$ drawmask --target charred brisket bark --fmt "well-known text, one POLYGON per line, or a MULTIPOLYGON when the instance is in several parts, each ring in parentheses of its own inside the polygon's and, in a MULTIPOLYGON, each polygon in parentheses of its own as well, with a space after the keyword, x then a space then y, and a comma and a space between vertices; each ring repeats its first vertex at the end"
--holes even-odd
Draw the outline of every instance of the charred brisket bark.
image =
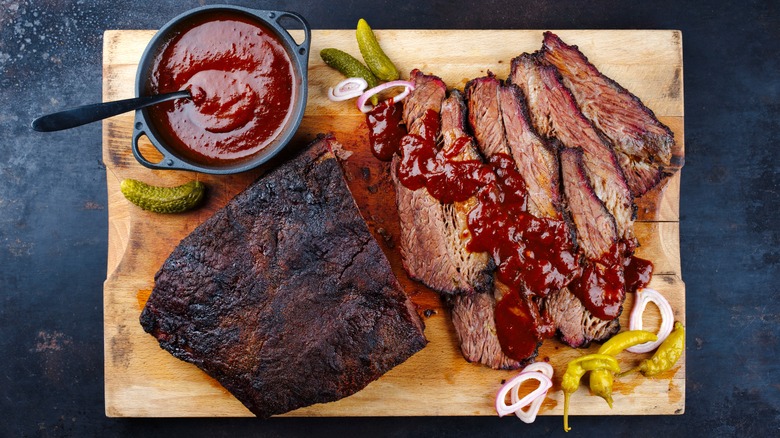
POLYGON ((567 45, 556 35, 550 32, 545 32, 543 46, 541 53, 545 61, 555 67, 560 72, 564 84, 571 92, 582 112, 614 145, 618 159, 632 193, 636 197, 641 196, 660 182, 664 173, 664 168, 670 165, 674 140, 672 131, 657 119, 652 111, 643 104, 640 99, 611 79, 605 76, 574 46, 567 45))
POLYGON ((259 417, 266 417, 316 403, 333 401, 353 394, 424 347, 423 324, 393 274, 389 264, 357 209, 339 166, 329 147, 336 144, 333 138, 320 139, 298 155, 260 178, 180 242, 155 277, 155 287, 139 319, 145 331, 156 337, 161 347, 180 359, 196 365, 218 381, 259 417))

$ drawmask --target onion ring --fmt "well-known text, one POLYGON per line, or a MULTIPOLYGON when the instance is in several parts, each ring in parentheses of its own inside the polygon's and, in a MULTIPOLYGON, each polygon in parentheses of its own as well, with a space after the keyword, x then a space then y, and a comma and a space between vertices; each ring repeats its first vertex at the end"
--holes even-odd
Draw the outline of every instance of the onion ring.
POLYGON ((671 306, 666 298, 657 291, 649 288, 637 290, 634 306, 631 312, 629 324, 630 330, 643 330, 643 325, 642 316, 648 303, 652 302, 656 304, 661 314, 661 325, 657 334, 658 340, 641 344, 628 348, 626 350, 635 353, 645 353, 654 350, 668 337, 672 330, 674 321, 674 315, 671 306))
POLYGON ((367 100, 373 96, 387 89, 401 86, 405 88, 403 92, 397 95, 393 99, 393 103, 397 103, 408 95, 415 87, 413 82, 401 80, 397 80, 384 83, 366 91, 358 98, 357 105, 361 112, 366 113, 370 111, 373 107, 365 105, 367 100))
MULTIPOLYGON (((515 414, 519 419, 528 424, 533 423, 547 394, 547 390, 544 393, 536 398, 531 402, 527 411, 522 408, 518 409, 515 414)), ((553 375, 553 368, 549 363, 543 362, 537 362, 526 367, 522 372, 539 372, 551 379, 553 375)), ((517 403, 519 400, 519 384, 515 390, 510 393, 510 397, 513 404, 517 403)))
POLYGON ((336 87, 330 87, 328 90, 328 98, 332 101, 342 101, 351 99, 360 96, 368 86, 367 82, 364 78, 352 77, 344 80, 337 84, 336 87))
MULTIPOLYGON (((543 400, 552 384, 551 378, 546 375, 547 371, 545 365, 549 368, 550 374, 552 369, 548 364, 540 365, 534 368, 533 364, 528 366, 519 374, 505 383, 497 393, 495 405, 496 411, 500 417, 514 413, 520 418, 527 422, 518 412, 522 412, 522 408, 531 404, 537 399, 543 400), (530 379, 537 380, 540 386, 520 399, 519 390, 522 382, 530 379), (513 404, 506 406, 506 397, 509 393, 513 404)), ((535 419, 535 412, 533 416, 535 419)))

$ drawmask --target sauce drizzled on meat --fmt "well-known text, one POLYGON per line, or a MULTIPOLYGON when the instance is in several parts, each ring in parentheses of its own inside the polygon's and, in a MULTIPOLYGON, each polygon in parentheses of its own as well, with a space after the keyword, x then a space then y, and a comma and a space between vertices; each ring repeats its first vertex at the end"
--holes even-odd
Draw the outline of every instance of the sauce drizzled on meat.
POLYGON ((587 260, 581 266, 566 225, 562 220, 538 218, 527 212, 527 193, 523 178, 509 155, 499 152, 487 160, 453 160, 472 139, 461 137, 449 151, 443 151, 435 145, 439 127, 439 114, 430 110, 423 116, 419 135, 407 134, 400 124, 400 110, 388 103, 382 103, 366 116, 372 148, 377 159, 389 161, 395 152, 401 156, 397 175, 402 184, 412 190, 425 189, 441 203, 463 202, 476 195, 479 202, 468 214, 468 227, 472 237, 468 245, 469 252, 489 252, 498 263, 497 278, 511 289, 497 303, 495 313, 497 335, 505 355, 517 360, 525 360, 533 354, 542 338, 553 336, 552 326, 542 319, 531 296, 543 297, 566 286, 582 301, 586 308, 598 318, 610 320, 619 316, 626 291, 632 292, 647 285, 651 277, 653 267, 651 262, 631 256, 633 248, 625 242, 618 243, 598 261, 587 260))
POLYGON ((507 356, 516 360, 524 360, 533 356, 541 339, 537 329, 539 325, 536 316, 531 308, 532 304, 530 300, 518 293, 510 292, 498 301, 495 310, 495 321, 498 339, 503 351, 507 356))
MULTIPOLYGON (((560 289, 577 269, 576 259, 571 250, 572 244, 562 222, 537 218, 526 212, 527 192, 522 176, 518 173, 510 156, 501 153, 491 157, 487 163, 477 160, 453 160, 470 141, 466 136, 457 140, 455 146, 447 152, 440 150, 435 143, 439 120, 437 112, 430 110, 422 117, 420 135, 406 135, 402 137, 399 150, 401 158, 398 171, 399 180, 410 190, 426 188, 431 195, 442 203, 462 202, 476 195, 480 202, 469 214, 468 225, 473 237, 468 249, 473 252, 490 252, 498 263, 498 278, 515 290, 527 289, 540 296, 546 296, 550 291, 560 289)), ((383 139, 397 134, 388 135, 383 132, 390 124, 384 123, 387 106, 384 102, 366 117, 372 137, 383 139)), ((375 147, 371 150, 386 150, 385 146, 375 147)))
POLYGON ((402 103, 392 104, 390 99, 382 102, 366 115, 370 143, 373 155, 378 159, 382 161, 390 161, 395 153, 397 153, 401 140, 406 133, 405 129, 401 126, 402 122, 402 103))
POLYGON ((593 315, 601 319, 610 320, 619 316, 622 309, 622 303, 626 292, 632 293, 639 289, 647 286, 652 276, 653 266, 652 262, 633 256, 633 247, 624 241, 620 241, 612 247, 610 251, 598 261, 587 260, 580 276, 574 279, 569 285, 569 289, 593 315))

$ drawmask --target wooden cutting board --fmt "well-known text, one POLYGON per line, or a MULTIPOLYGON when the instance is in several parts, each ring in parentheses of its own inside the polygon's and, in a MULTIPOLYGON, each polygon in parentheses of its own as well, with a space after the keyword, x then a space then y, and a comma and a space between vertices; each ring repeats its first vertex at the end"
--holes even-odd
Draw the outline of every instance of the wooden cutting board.
MULTIPOLYGON (((154 283, 154 274, 181 239, 257 177, 263 170, 230 176, 216 176, 174 171, 153 171, 137 164, 130 151, 133 114, 127 114, 103 121, 103 156, 107 172, 109 239, 107 279, 104 286, 105 382, 106 415, 113 417, 252 416, 247 409, 215 381, 194 366, 177 359, 161 349, 155 339, 143 331, 137 319, 154 283), (172 186, 197 178, 210 187, 206 207, 180 215, 159 215, 143 211, 123 199, 118 186, 124 178, 136 178, 152 184, 172 186)), ((294 143, 298 146, 308 143, 317 133, 331 131, 353 155, 346 161, 345 171, 356 201, 404 287, 424 315, 425 333, 430 342, 426 348, 355 395, 336 402, 311 406, 291 412, 287 416, 403 416, 494 415, 494 397, 502 382, 517 372, 494 371, 462 359, 450 319, 435 293, 408 278, 401 265, 399 252, 394 239, 400 232, 387 165, 374 159, 368 150, 364 116, 355 109, 353 102, 333 103, 326 99, 326 90, 343 78, 322 63, 317 53, 325 47, 335 47, 359 56, 353 30, 315 30, 312 34, 307 111, 294 143)), ((677 144, 674 154, 681 165, 684 153, 682 44, 680 31, 595 30, 557 31, 568 44, 576 44, 600 70, 633 92, 674 132, 677 144)), ((406 77, 413 67, 442 77, 449 87, 462 89, 468 80, 491 72, 506 79, 511 58, 525 51, 534 51, 541 47, 542 30, 387 30, 376 32, 383 47, 406 77)), ((681 279, 679 241, 679 197, 680 175, 679 171, 661 186, 638 201, 638 220, 634 228, 641 244, 637 254, 654 262, 656 269, 651 286, 665 295, 673 305, 676 319, 685 322, 685 288, 681 279)), ((650 415, 683 413, 685 404, 685 357, 674 369, 652 379, 637 375, 616 380, 613 410, 602 399, 589 395, 585 385, 572 397, 572 415, 650 415)), ((132 97, 137 64, 154 31, 126 30, 104 32, 103 99, 107 101, 132 97)), ((555 367, 554 385, 541 409, 541 415, 561 415, 563 406, 559 380, 569 360, 596 349, 576 350, 550 339, 540 349, 539 359, 548 361, 555 367)), ((648 355, 621 354, 618 358, 626 369, 648 355)), ((646 314, 645 325, 655 329, 659 322, 653 308, 646 314)), ((156 153, 147 141, 144 154, 151 159, 156 153)), ((625 328, 628 311, 620 319, 625 328)), ((626 309, 632 306, 632 297, 628 297, 626 309)))

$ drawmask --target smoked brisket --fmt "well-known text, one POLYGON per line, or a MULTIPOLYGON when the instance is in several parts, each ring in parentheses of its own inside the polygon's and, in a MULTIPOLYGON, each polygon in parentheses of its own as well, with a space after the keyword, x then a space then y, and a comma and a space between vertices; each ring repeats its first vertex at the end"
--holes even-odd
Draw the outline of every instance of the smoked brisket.
POLYGON ((527 97, 530 114, 535 128, 544 137, 557 139, 567 148, 581 147, 583 151, 584 162, 588 177, 595 193, 614 217, 620 237, 633 240, 633 220, 636 213, 632 195, 611 145, 598 132, 579 110, 569 90, 564 86, 556 69, 542 62, 537 55, 524 54, 512 60, 510 81, 519 86, 527 97))
POLYGON ((557 35, 545 31, 543 45, 541 53, 545 61, 555 67, 559 72, 565 85, 571 92, 582 112, 613 144, 620 164, 632 193, 635 197, 639 197, 659 183, 664 173, 664 168, 669 166, 672 154, 671 149, 674 143, 673 132, 655 117, 654 113, 642 103, 640 99, 611 79, 603 75, 598 70, 577 47, 567 45, 557 35))
MULTIPOLYGON (((457 234, 462 225, 453 222, 452 207, 446 207, 424 188, 413 190, 406 187, 398 178, 398 168, 401 158, 396 155, 392 160, 391 175, 395 185, 397 207, 401 226, 400 247, 403 265, 410 277, 442 293, 471 293, 489 287, 489 277, 483 274, 484 264, 464 255, 462 248, 457 247, 463 243, 457 234)), ((440 78, 415 70, 410 73, 410 80, 415 83, 415 89, 405 98, 402 116, 409 133, 435 142, 440 132, 430 132, 431 124, 425 123, 426 115, 434 112, 438 126, 438 119, 446 93, 446 86, 440 78)))
MULTIPOLYGON (((519 367, 520 363, 507 357, 503 352, 497 337, 494 316, 495 302, 494 289, 491 285, 473 293, 462 293, 449 297, 445 301, 450 308, 453 322, 463 356, 470 362, 481 363, 495 369, 513 369, 519 367)), ((443 102, 441 113, 442 149, 450 152, 456 145, 462 149, 454 159, 458 161, 469 160, 482 160, 474 142, 466 132, 466 107, 462 94, 456 90, 452 90, 449 97, 443 102), (468 141, 465 146, 457 142, 468 141)), ((473 253, 466 249, 471 236, 468 227, 468 213, 478 202, 475 196, 466 201, 445 205, 445 210, 451 213, 447 215, 458 225, 460 250, 462 259, 480 260, 479 266, 486 282, 492 282, 492 271, 495 266, 491 257, 487 252, 473 253)))
POLYGON ((499 87, 499 98, 503 125, 509 151, 518 169, 523 176, 528 194, 528 211, 538 218, 563 219, 561 202, 559 166, 556 149, 538 136, 530 121, 524 95, 521 89, 514 84, 510 84, 499 87))
MULTIPOLYGON (((472 285, 475 292, 492 290, 492 273, 495 267, 492 257, 486 252, 472 252, 467 249, 471 237, 468 225, 468 214, 477 203, 477 198, 473 196, 465 201, 449 203, 442 205, 444 215, 445 227, 442 231, 446 234, 447 248, 450 259, 467 284, 472 285)), ((442 151, 450 152, 458 146, 459 152, 451 158, 452 161, 459 161, 482 160, 472 139, 465 131, 466 108, 462 95, 454 89, 443 103, 441 109, 441 123, 442 151), (465 145, 458 142, 467 141, 465 145)))
MULTIPOLYGON (((618 240, 615 220, 592 189, 583 164, 583 153, 581 149, 564 148, 560 151, 561 173, 567 207, 576 231, 579 247, 588 259, 597 260, 610 251, 618 240)), ((620 325, 617 319, 603 320, 596 317, 586 309, 582 302, 567 287, 547 296, 544 305, 544 312, 553 323, 561 340, 572 347, 585 347, 592 341, 602 341, 619 331, 620 325)))
MULTIPOLYGON (((468 102, 476 115, 471 114, 474 132, 501 132, 503 137, 483 135, 486 148, 505 153, 511 153, 517 167, 524 179, 528 192, 528 211, 537 217, 564 221, 574 235, 574 224, 569 222, 570 217, 564 213, 560 169, 557 150, 539 137, 532 125, 523 93, 515 84, 501 85, 497 78, 488 77, 471 80, 466 88, 475 99, 468 102), (492 120, 491 113, 498 115, 499 120, 492 120), (493 96, 497 96, 493 103, 489 102, 493 96), (485 124, 492 128, 486 130, 485 124)), ((594 340, 601 340, 615 332, 619 327, 617 321, 606 321, 595 318, 576 297, 566 287, 551 292, 543 298, 534 298, 546 319, 550 323, 562 341, 573 347, 582 347, 594 340)), ((469 304, 471 309, 479 309, 478 304, 486 305, 490 301, 473 299, 469 304)), ((490 349, 486 347, 485 355, 491 356, 490 349)), ((594 200, 603 207, 599 198, 594 200)), ((587 185, 588 193, 594 193, 587 185)), ((495 297, 491 302, 495 308, 495 297)), ((467 316, 458 315, 462 320, 467 316)), ((468 348, 476 349, 474 344, 468 348)))
POLYGON ((158 340, 161 347, 180 359, 196 365, 218 381, 258 417, 267 417, 308 405, 333 401, 353 394, 427 345, 421 320, 393 274, 390 264, 371 234, 350 193, 336 158, 328 148, 337 146, 333 137, 321 138, 293 158, 265 174, 181 241, 155 276, 155 287, 140 317, 141 326, 158 340))
MULTIPOLYGON (((486 297, 464 297, 454 304, 461 306, 453 309, 453 319, 456 326, 470 324, 463 328, 457 329, 464 355, 468 353, 494 368, 519 367, 524 362, 508 357, 504 353, 498 354, 494 353, 494 346, 500 346, 499 333, 495 326, 496 307, 506 294, 513 294, 518 298, 516 311, 527 310, 529 314, 527 318, 517 318, 512 324, 513 329, 533 331, 537 342, 524 352, 525 360, 533 358, 537 353, 544 328, 539 313, 538 298, 534 297, 532 292, 527 290, 514 290, 495 277, 493 294, 486 297), (478 315, 492 314, 490 320, 479 326, 478 315), (462 331, 470 336, 462 335, 462 331)), ((465 91, 468 102, 468 120, 477 142, 480 152, 487 158, 501 154, 509 156, 513 155, 506 130, 516 126, 505 127, 502 104, 507 98, 502 99, 502 90, 506 87, 493 74, 484 77, 473 79, 466 84, 465 91)), ((524 132, 511 134, 513 141, 522 141, 524 132)), ((514 113, 507 116, 507 120, 511 122, 518 114, 514 113)), ((518 108, 510 106, 507 110, 511 113, 518 108)), ((534 136, 533 131, 524 134, 534 136)))

